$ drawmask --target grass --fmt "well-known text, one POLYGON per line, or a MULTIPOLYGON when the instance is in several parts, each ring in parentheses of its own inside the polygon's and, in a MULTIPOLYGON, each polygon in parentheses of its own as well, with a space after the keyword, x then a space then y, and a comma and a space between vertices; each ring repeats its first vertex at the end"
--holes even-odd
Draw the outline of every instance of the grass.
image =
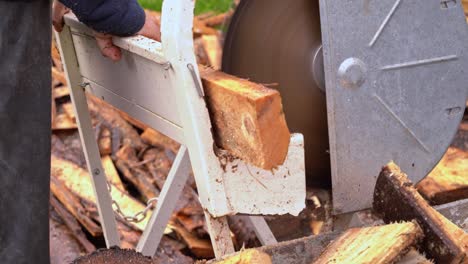
MULTIPOLYGON (((197 0, 195 7, 195 14, 197 15, 209 12, 212 12, 216 14, 221 13, 228 11, 232 4, 232 0, 197 0)), ((161 11, 162 1, 164 0, 138 0, 141 5, 145 8, 157 11, 161 11)), ((172 0, 167 0, 170 1, 172 0)))

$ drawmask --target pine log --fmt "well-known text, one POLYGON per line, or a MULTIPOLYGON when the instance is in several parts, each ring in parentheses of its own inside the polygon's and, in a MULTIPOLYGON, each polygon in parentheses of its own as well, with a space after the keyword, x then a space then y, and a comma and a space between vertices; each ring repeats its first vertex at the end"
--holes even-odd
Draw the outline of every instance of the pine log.
POLYGON ((381 215, 384 221, 388 223, 398 221, 406 221, 417 220, 422 228, 425 235, 423 244, 423 248, 426 254, 438 263, 454 264, 465 263, 468 261, 468 235, 460 228, 451 222, 429 205, 425 199, 419 194, 412 183, 396 164, 390 162, 382 170, 377 180, 374 195, 373 207, 376 212, 381 215))
POLYGON ((217 146, 228 151, 232 155, 258 167, 269 170, 281 165, 285 160, 288 150, 290 139, 290 134, 286 122, 279 92, 261 85, 220 72, 204 69, 201 73, 208 107, 210 112, 217 146))
POLYGON ((336 240, 332 242, 315 262, 315 264, 330 263, 342 264, 353 263, 365 263, 382 264, 393 263, 407 253, 411 248, 419 243, 423 236, 422 230, 416 222, 403 223, 380 226, 363 228, 354 228, 347 231, 336 240))

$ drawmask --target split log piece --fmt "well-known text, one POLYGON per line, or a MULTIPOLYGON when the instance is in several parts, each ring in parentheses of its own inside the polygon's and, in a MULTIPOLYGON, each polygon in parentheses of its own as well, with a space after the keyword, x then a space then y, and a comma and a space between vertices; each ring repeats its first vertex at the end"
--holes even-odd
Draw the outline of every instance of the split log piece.
POLYGON ((423 244, 423 248, 428 257, 432 258, 438 263, 455 264, 468 263, 468 235, 460 228, 451 222, 430 206, 427 202, 417 191, 405 173, 403 173, 397 165, 391 162, 383 168, 378 178, 374 192, 374 196, 373 207, 376 212, 381 215, 385 222, 406 221, 416 220, 423 229, 425 236, 423 244))
POLYGON ((321 255, 313 264, 331 263, 342 264, 353 263, 357 264, 361 263, 386 264, 393 263, 407 253, 412 247, 417 245, 423 239, 423 233, 419 225, 415 222, 400 223, 380 226, 361 228, 352 228, 347 231, 337 239, 331 243, 321 255))

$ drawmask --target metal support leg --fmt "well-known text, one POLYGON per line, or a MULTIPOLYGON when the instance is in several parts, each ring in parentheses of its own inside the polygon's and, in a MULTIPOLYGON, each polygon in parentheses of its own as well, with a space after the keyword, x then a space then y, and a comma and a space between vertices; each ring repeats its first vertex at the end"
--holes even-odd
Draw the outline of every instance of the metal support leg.
POLYGON ((87 164, 92 180, 102 227, 107 247, 116 246, 120 246, 120 240, 117 228, 115 217, 112 206, 112 200, 108 188, 106 179, 102 165, 98 146, 95 139, 92 125, 84 90, 81 86, 82 79, 80 73, 77 59, 73 44, 70 28, 66 26, 61 33, 57 33, 58 37, 60 50, 64 59, 63 61, 70 89, 70 96, 73 104, 82 144, 87 164))
POLYGON ((212 244, 216 258, 220 258, 225 255, 234 253, 235 252, 228 223, 227 217, 222 217, 216 218, 212 217, 205 209, 205 217, 212 244))
POLYGON ((263 245, 273 245, 278 243, 271 230, 265 220, 264 217, 260 216, 249 216, 249 218, 251 222, 254 227, 254 230, 257 236, 257 237, 263 245))
POLYGON ((190 167, 190 161, 186 147, 182 145, 173 164, 159 197, 156 209, 153 213, 147 227, 141 237, 136 249, 144 255, 147 256, 154 256, 156 252, 161 239, 163 235, 163 232, 170 218, 189 175, 190 167))

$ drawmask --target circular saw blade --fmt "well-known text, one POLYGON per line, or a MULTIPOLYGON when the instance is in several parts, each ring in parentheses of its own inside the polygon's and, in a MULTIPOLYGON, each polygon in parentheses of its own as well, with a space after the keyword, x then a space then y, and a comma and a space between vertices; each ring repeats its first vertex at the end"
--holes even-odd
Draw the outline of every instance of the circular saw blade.
POLYGON ((257 0, 253 1, 241 1, 231 21, 224 46, 222 67, 225 72, 260 83, 266 84, 280 91, 287 122, 291 131, 302 133, 305 138, 305 160, 308 184, 330 185, 330 163, 328 151, 328 136, 326 104, 326 96, 319 88, 314 80, 313 69, 313 60, 321 45, 320 19, 318 1, 302 0, 287 1, 281 0, 257 0))

